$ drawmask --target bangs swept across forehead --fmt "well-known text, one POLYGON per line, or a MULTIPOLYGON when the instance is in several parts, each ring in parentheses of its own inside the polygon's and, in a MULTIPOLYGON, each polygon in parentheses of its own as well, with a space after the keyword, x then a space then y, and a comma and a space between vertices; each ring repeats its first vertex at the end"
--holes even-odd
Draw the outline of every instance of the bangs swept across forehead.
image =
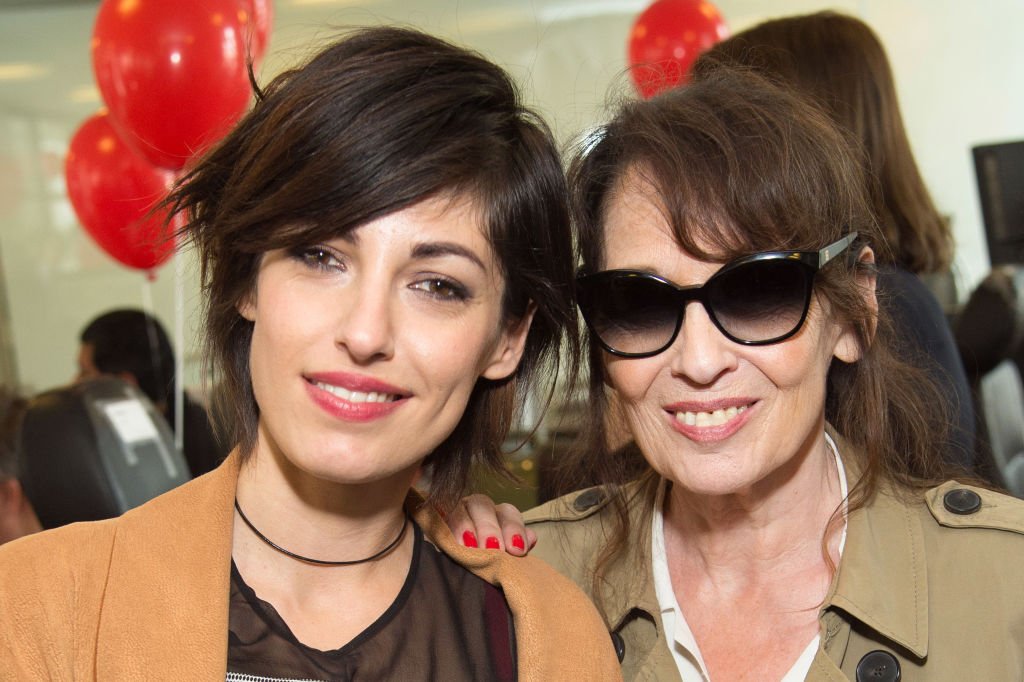
MULTIPOLYGON (((219 226, 216 238, 241 252, 255 254, 341 236, 355 228, 440 193, 478 195, 485 199, 509 164, 509 148, 519 141, 514 125, 518 112, 508 111, 508 102, 516 102, 516 87, 503 71, 471 52, 442 49, 433 55, 424 37, 411 32, 384 30, 354 32, 304 65, 280 75, 260 94, 252 114, 244 120, 221 151, 226 163, 223 182, 232 191, 207 195, 217 197, 217 203, 204 206, 203 217, 219 226), (481 109, 493 113, 480 117, 481 109)), ((209 162, 219 159, 215 150, 209 162)))
POLYGON ((570 174, 584 266, 595 267, 602 261, 599 233, 608 198, 629 172, 636 172, 656 191, 658 200, 681 248, 698 258, 721 261, 760 251, 817 248, 853 230, 871 233, 871 217, 863 198, 864 175, 848 141, 816 107, 752 74, 723 68, 692 84, 648 100, 627 103, 588 152, 576 158, 570 174))

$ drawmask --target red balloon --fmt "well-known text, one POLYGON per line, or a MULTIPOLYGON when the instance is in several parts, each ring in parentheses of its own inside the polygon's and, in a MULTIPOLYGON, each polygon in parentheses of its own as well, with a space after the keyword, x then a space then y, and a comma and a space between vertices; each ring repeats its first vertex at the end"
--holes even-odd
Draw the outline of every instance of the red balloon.
POLYGON ((265 55, 269 42, 273 20, 273 7, 272 0, 241 0, 248 17, 246 39, 246 43, 254 63, 259 63, 265 55))
POLYGON ((108 254, 129 267, 149 271, 166 261, 174 251, 173 228, 165 226, 167 211, 150 211, 165 196, 174 176, 171 172, 153 166, 133 152, 118 135, 105 111, 88 118, 73 136, 65 163, 65 177, 72 206, 87 232, 108 254))
POLYGON ((728 36, 728 29, 721 15, 715 6, 703 0, 656 0, 636 20, 631 31, 628 46, 628 60, 631 76, 640 95, 645 99, 686 81, 690 67, 700 53, 728 36))
POLYGON ((92 58, 99 89, 124 140, 152 164, 171 169, 180 169, 188 160, 221 138, 246 110, 251 96, 247 67, 246 33, 249 16, 239 0, 102 0, 92 38, 92 58))

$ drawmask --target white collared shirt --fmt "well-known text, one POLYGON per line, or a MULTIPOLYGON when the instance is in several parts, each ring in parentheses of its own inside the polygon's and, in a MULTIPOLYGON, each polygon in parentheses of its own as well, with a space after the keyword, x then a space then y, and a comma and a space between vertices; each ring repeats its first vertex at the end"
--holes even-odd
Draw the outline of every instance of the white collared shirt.
MULTIPOLYGON (((679 606, 671 583, 664 540, 664 521, 663 510, 664 496, 668 485, 663 478, 657 492, 652 522, 652 560, 655 590, 660 608, 663 627, 669 646, 683 682, 709 682, 709 675, 692 632, 679 606)), ((820 634, 816 634, 808 644, 787 673, 781 678, 780 682, 799 682, 805 679, 817 650, 820 640, 820 634)), ((838 548, 840 557, 845 545, 848 484, 840 455, 833 439, 826 432, 825 439, 835 458, 843 507, 843 523, 838 548)))

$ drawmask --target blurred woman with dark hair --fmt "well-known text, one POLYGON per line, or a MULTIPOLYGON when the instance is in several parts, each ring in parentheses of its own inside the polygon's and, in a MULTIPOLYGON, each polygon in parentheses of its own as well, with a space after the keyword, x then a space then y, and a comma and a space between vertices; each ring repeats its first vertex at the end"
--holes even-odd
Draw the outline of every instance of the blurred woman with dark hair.
POLYGON ((198 249, 206 298, 209 356, 224 390, 236 449, 217 470, 112 521, 72 526, 8 545, 0 554, 0 658, 4 673, 22 679, 314 679, 497 680, 618 679, 620 674, 606 629, 582 592, 538 560, 523 563, 501 552, 459 547, 433 509, 449 506, 461 494, 473 461, 497 467, 501 440, 528 390, 576 323, 571 294, 572 262, 564 177, 551 133, 521 102, 506 72, 477 55, 415 31, 380 27, 356 31, 272 82, 233 132, 182 179, 169 201, 189 218, 184 233, 198 249), (410 487, 422 470, 430 482, 428 503, 410 487))

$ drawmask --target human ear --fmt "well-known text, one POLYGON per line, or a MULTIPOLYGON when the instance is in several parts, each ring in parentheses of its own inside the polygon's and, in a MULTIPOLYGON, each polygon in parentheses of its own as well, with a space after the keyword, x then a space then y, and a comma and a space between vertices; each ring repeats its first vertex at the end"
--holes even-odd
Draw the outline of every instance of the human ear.
POLYGON ((256 306, 255 303, 255 291, 250 291, 244 295, 240 301, 236 305, 236 309, 243 318, 251 322, 255 321, 256 306))
POLYGON ((123 381, 133 386, 137 387, 139 386, 137 377, 132 373, 127 371, 117 372, 115 376, 116 376, 123 381))
POLYGON ((528 335, 536 309, 536 304, 531 301, 523 316, 510 322, 506 329, 502 333, 481 375, 484 378, 492 380, 502 380, 513 374, 518 366, 523 354, 528 335))
MULTIPOLYGON (((858 271, 855 277, 857 284, 869 313, 867 324, 866 343, 871 344, 877 330, 878 312, 878 304, 876 292, 877 275, 874 267, 875 259, 873 250, 865 245, 858 256, 858 271)), ((863 353, 862 343, 856 331, 850 323, 845 323, 842 328, 834 353, 835 357, 843 362, 850 363, 859 360, 863 353)))

